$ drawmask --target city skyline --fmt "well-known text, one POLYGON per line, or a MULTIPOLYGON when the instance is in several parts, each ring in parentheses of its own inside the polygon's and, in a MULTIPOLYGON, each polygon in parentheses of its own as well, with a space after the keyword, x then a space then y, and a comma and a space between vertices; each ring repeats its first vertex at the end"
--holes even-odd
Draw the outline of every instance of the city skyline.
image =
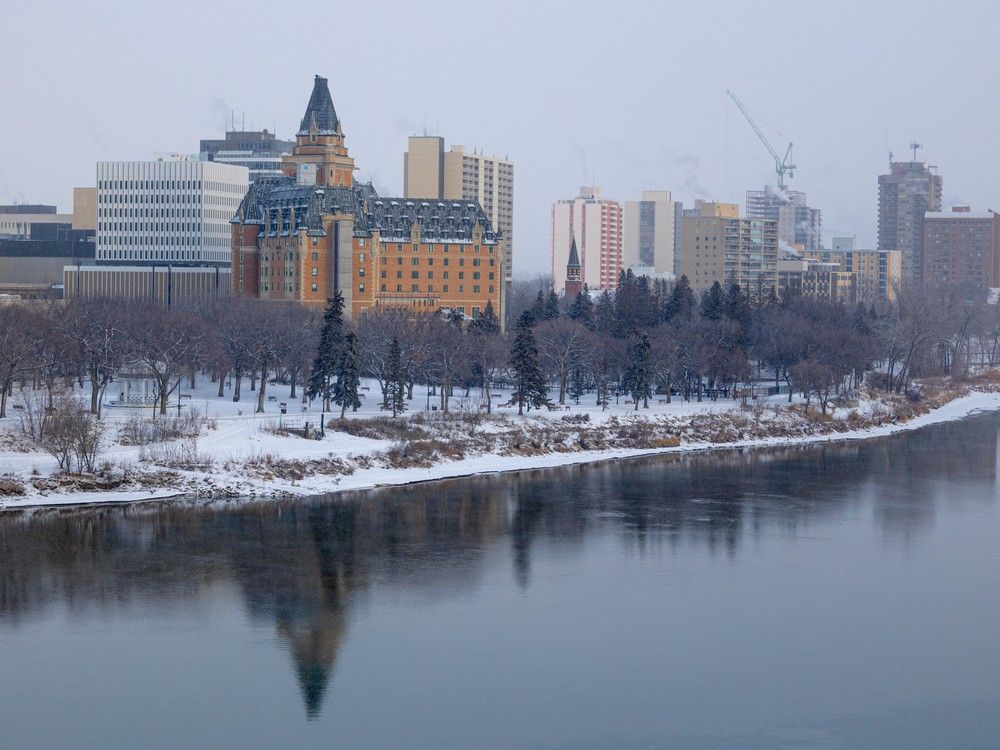
MULTIPOLYGON (((966 5, 980 22, 967 24, 964 14, 908 13, 866 8, 868 24, 856 23, 861 4, 823 4, 804 18, 791 18, 778 3, 766 3, 717 14, 712 35, 695 42, 684 29, 701 22, 699 9, 646 7, 608 19, 596 5, 582 4, 568 34, 550 35, 552 25, 568 23, 561 5, 476 8, 483 27, 505 32, 482 35, 480 52, 456 67, 448 44, 450 9, 431 7, 413 15, 390 4, 316 9, 319 19, 357 26, 396 11, 408 20, 385 30, 390 38, 421 34, 417 61, 429 74, 401 77, 398 54, 364 55, 366 74, 358 76, 340 61, 365 54, 363 35, 342 39, 337 53, 306 51, 250 75, 213 52, 223 43, 216 30, 223 19, 235 34, 253 30, 255 13, 228 13, 222 5, 205 9, 197 25, 190 23, 193 5, 165 18, 143 9, 100 2, 92 8, 66 8, 51 41, 75 61, 71 72, 56 58, 37 60, 31 75, 11 81, 8 94, 29 117, 13 117, 0 126, 8 147, 0 164, 0 204, 19 201, 70 206, 72 186, 92 184, 97 161, 147 159, 159 152, 197 151, 200 139, 222 136, 232 119, 291 138, 300 115, 298 81, 318 73, 329 77, 335 99, 347 115, 348 145, 364 166, 358 174, 390 195, 404 192, 398 163, 408 135, 430 132, 514 161, 518 166, 516 274, 521 278, 548 270, 550 205, 586 183, 599 185, 606 196, 622 202, 637 199, 643 189, 669 190, 688 206, 697 198, 742 203, 744 192, 774 182, 773 163, 726 96, 727 87, 739 93, 775 143, 794 141, 797 170, 788 187, 809 193, 811 203, 824 211, 824 235, 854 234, 863 248, 875 246, 877 177, 887 169, 890 149, 898 160, 908 158, 911 139, 926 144, 917 157, 936 165, 947 178, 943 203, 993 207, 990 178, 1000 164, 989 150, 974 147, 983 123, 993 116, 993 82, 987 78, 974 87, 948 86, 956 71, 980 69, 999 54, 984 42, 999 9, 980 2, 966 5), (946 67, 934 57, 908 54, 908 39, 922 37, 932 18, 936 43, 953 52, 946 67), (783 72, 780 87, 764 65, 737 67, 731 61, 763 50, 783 72), (38 125, 56 122, 68 110, 76 122, 54 143, 38 125), (559 83, 585 64, 587 85, 584 90, 559 83), (603 42, 601 64, 584 63, 577 50, 592 47, 603 42), (469 92, 484 90, 493 106, 467 107, 469 92), (822 70, 807 61, 835 53, 838 64, 822 70), (375 107, 365 105, 379 88, 394 92, 375 107), (128 111, 157 112, 139 123, 128 111), (147 33, 155 22, 164 33, 156 40, 147 33), (593 92, 593 106, 583 107, 585 93, 593 92)), ((45 5, 10 8, 12 26, 46 26, 45 5)), ((28 36, 16 35, 1 54, 14 60, 31 57, 28 36)))

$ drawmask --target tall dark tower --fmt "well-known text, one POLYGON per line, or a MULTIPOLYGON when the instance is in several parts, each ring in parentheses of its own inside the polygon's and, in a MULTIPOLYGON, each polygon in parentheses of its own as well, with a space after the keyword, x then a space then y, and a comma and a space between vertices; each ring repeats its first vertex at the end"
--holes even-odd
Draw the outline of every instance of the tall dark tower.
POLYGON ((575 300, 582 290, 582 269, 574 237, 571 241, 571 247, 566 268, 566 279, 564 287, 564 295, 567 300, 575 300))

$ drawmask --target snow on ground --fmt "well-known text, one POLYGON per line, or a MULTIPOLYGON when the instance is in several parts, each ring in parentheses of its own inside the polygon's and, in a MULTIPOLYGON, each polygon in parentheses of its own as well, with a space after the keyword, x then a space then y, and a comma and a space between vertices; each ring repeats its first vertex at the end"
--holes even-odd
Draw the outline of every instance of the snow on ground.
MULTIPOLYGON (((534 456, 483 454, 442 462, 430 468, 359 468, 351 474, 307 476, 300 480, 258 479, 239 469, 240 462, 265 457, 300 460, 355 457, 389 448, 392 442, 358 437, 328 429, 323 440, 310 440, 266 432, 268 425, 320 423, 320 403, 305 406, 287 397, 287 386, 269 385, 268 392, 277 398, 265 402, 265 414, 255 415, 256 395, 244 385, 243 402, 233 403, 229 394, 221 400, 216 395, 217 386, 203 379, 198 388, 183 390, 182 409, 195 407, 213 423, 214 429, 203 429, 196 445, 197 454, 213 460, 209 472, 179 471, 198 494, 200 487, 242 495, 309 494, 415 482, 475 474, 540 468, 660 453, 755 446, 772 446, 876 437, 963 417, 978 411, 1000 409, 1000 393, 971 393, 904 424, 889 424, 867 430, 795 437, 753 439, 718 445, 688 441, 676 447, 552 453, 534 456), (281 415, 278 406, 285 401, 289 414, 281 415)), ((531 412, 531 421, 587 413, 593 427, 615 416, 620 420, 679 417, 738 409, 732 400, 663 403, 654 396, 648 409, 635 413, 630 403, 611 404, 606 411, 593 404, 593 395, 566 410, 531 412)), ((130 502, 176 496, 178 489, 152 487, 148 491, 98 492, 31 491, 28 496, 0 499, 0 507, 13 508, 42 505, 130 502)), ((0 473, 26 479, 32 474, 49 475, 57 472, 56 460, 41 451, 0 450, 0 473)), ((140 448, 110 443, 100 457, 119 466, 131 464, 141 466, 140 448)), ((362 407, 352 418, 385 416, 378 408, 378 386, 371 382, 362 407)), ((120 424, 136 409, 106 406, 107 435, 113 440, 120 424)), ((451 411, 478 412, 479 398, 452 398, 451 411)), ((417 387, 408 414, 427 409, 426 391, 417 387)), ((19 418, 13 414, 0 422, 0 435, 19 431, 19 418)), ((495 401, 494 414, 517 416, 514 408, 495 406, 510 398, 505 394, 495 401)), ((761 400, 770 407, 781 407, 788 402, 784 395, 761 400)), ((856 411, 870 413, 878 403, 861 402, 856 411)), ((486 423, 476 428, 493 431, 503 429, 495 423, 486 423)), ((769 410, 765 418, 780 419, 782 413, 769 410)), ((169 413, 177 414, 176 395, 169 413)), ((111 387, 107 399, 117 397, 111 387)), ((431 405, 438 405, 437 397, 431 396, 431 405)), ((141 409, 151 416, 152 408, 141 409)))

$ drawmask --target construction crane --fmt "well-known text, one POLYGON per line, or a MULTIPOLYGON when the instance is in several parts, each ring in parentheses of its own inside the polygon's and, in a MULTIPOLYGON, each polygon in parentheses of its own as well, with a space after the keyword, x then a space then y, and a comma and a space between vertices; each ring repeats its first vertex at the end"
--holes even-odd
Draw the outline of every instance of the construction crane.
POLYGON ((765 136, 748 110, 733 91, 727 90, 727 94, 733 101, 774 160, 776 173, 778 178, 778 189, 785 191, 785 176, 793 177, 795 166, 792 162, 792 154, 793 144, 789 143, 783 157, 781 157, 765 136))

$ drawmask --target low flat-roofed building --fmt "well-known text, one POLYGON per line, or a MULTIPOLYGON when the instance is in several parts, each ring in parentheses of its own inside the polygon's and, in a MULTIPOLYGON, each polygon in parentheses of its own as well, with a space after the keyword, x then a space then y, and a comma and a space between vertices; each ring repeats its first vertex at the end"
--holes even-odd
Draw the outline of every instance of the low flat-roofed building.
POLYGON ((232 293, 231 268, 218 266, 203 266, 199 267, 160 265, 136 266, 98 266, 78 264, 65 266, 63 270, 64 295, 67 299, 78 298, 108 298, 158 301, 169 306, 182 305, 204 300, 226 297, 232 293))

